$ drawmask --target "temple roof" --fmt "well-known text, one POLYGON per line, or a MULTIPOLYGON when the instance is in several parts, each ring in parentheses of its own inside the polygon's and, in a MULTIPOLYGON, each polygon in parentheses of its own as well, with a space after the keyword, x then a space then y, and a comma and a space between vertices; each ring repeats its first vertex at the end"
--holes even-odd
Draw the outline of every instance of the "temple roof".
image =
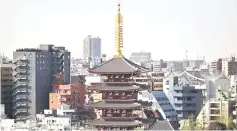
POLYGON ((143 123, 142 122, 136 121, 106 121, 102 119, 97 120, 89 121, 88 124, 94 126, 110 126, 123 127, 138 126, 139 126, 143 123))
POLYGON ((116 109, 114 108, 119 109, 132 109, 136 108, 141 107, 141 104, 137 103, 127 102, 121 102, 123 101, 119 102, 112 102, 106 101, 108 102, 104 101, 98 101, 100 102, 91 103, 89 106, 93 108, 108 109, 116 109))
POLYGON ((105 91, 109 90, 122 91, 128 91, 139 90, 140 88, 139 86, 131 85, 123 85, 119 86, 121 85, 115 85, 117 86, 113 85, 103 84, 101 85, 91 86, 86 89, 91 90, 96 90, 105 91))
POLYGON ((148 69, 138 65, 127 59, 123 57, 121 58, 117 58, 115 57, 104 63, 99 66, 89 69, 89 72, 93 73, 104 74, 119 74, 139 72, 147 72, 150 70, 148 69))

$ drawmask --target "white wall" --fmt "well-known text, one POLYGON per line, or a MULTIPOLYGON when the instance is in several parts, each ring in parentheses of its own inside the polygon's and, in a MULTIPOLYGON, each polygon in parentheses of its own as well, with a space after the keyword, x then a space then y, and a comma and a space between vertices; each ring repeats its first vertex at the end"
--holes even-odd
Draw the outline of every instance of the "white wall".
POLYGON ((102 83, 105 77, 101 76, 86 76, 85 78, 86 80, 85 85, 87 85, 87 86, 91 84, 92 83, 102 83))

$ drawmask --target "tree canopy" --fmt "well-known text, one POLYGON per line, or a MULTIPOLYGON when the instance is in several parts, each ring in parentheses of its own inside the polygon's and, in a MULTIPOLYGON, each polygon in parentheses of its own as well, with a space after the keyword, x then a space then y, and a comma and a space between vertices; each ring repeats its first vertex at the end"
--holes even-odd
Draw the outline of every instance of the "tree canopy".
POLYGON ((194 115, 190 115, 187 122, 185 122, 183 128, 182 126, 182 130, 201 130, 202 128, 201 123, 200 122, 196 120, 194 115))
POLYGON ((223 123, 217 122, 213 122, 208 124, 210 125, 207 127, 207 130, 226 130, 227 128, 225 124, 223 123))

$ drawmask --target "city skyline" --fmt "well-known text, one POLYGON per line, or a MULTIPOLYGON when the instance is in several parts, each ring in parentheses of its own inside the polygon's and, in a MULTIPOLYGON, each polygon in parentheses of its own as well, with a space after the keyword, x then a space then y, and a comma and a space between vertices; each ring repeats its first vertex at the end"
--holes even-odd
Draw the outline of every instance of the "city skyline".
MULTIPOLYGON (((198 1, 162 1, 152 0, 148 1, 134 0, 127 1, 121 0, 121 11, 124 18, 124 53, 127 58, 133 52, 138 52, 142 50, 152 53, 152 59, 179 60, 185 59, 185 51, 188 50, 188 58, 193 59, 197 58, 197 53, 201 56, 205 56, 207 60, 212 60, 221 57, 227 57, 236 52, 234 49, 236 41, 235 36, 237 27, 235 24, 237 20, 236 16, 237 12, 235 8, 236 3, 234 0, 228 1, 218 0, 206 1, 202 0, 198 1), (210 55, 210 49, 214 50, 210 55), (154 49, 154 44, 158 45, 154 49)), ((98 1, 94 0, 84 1, 72 1, 68 2, 60 1, 30 1, 26 0, 19 2, 9 0, 0 2, 0 16, 4 20, 0 22, 0 44, 9 46, 2 46, 0 51, 5 53, 5 55, 12 57, 12 53, 16 48, 27 47, 36 47, 40 44, 53 44, 57 46, 66 46, 72 53, 72 57, 81 57, 83 52, 83 38, 89 35, 99 36, 102 40, 102 53, 106 53, 110 57, 114 55, 116 46, 114 41, 115 23, 115 15, 117 10, 114 7, 119 1, 98 1)))

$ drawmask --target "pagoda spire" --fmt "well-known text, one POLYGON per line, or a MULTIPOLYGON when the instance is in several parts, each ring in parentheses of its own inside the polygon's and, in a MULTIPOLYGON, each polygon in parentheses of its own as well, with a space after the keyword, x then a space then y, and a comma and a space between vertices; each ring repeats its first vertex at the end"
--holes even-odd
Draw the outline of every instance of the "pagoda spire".
POLYGON ((118 7, 118 12, 116 18, 116 31, 115 33, 116 37, 115 35, 117 47, 117 53, 116 57, 119 58, 120 58, 124 57, 122 53, 121 47, 122 49, 123 47, 123 18, 120 12, 120 2, 117 7, 118 7))

